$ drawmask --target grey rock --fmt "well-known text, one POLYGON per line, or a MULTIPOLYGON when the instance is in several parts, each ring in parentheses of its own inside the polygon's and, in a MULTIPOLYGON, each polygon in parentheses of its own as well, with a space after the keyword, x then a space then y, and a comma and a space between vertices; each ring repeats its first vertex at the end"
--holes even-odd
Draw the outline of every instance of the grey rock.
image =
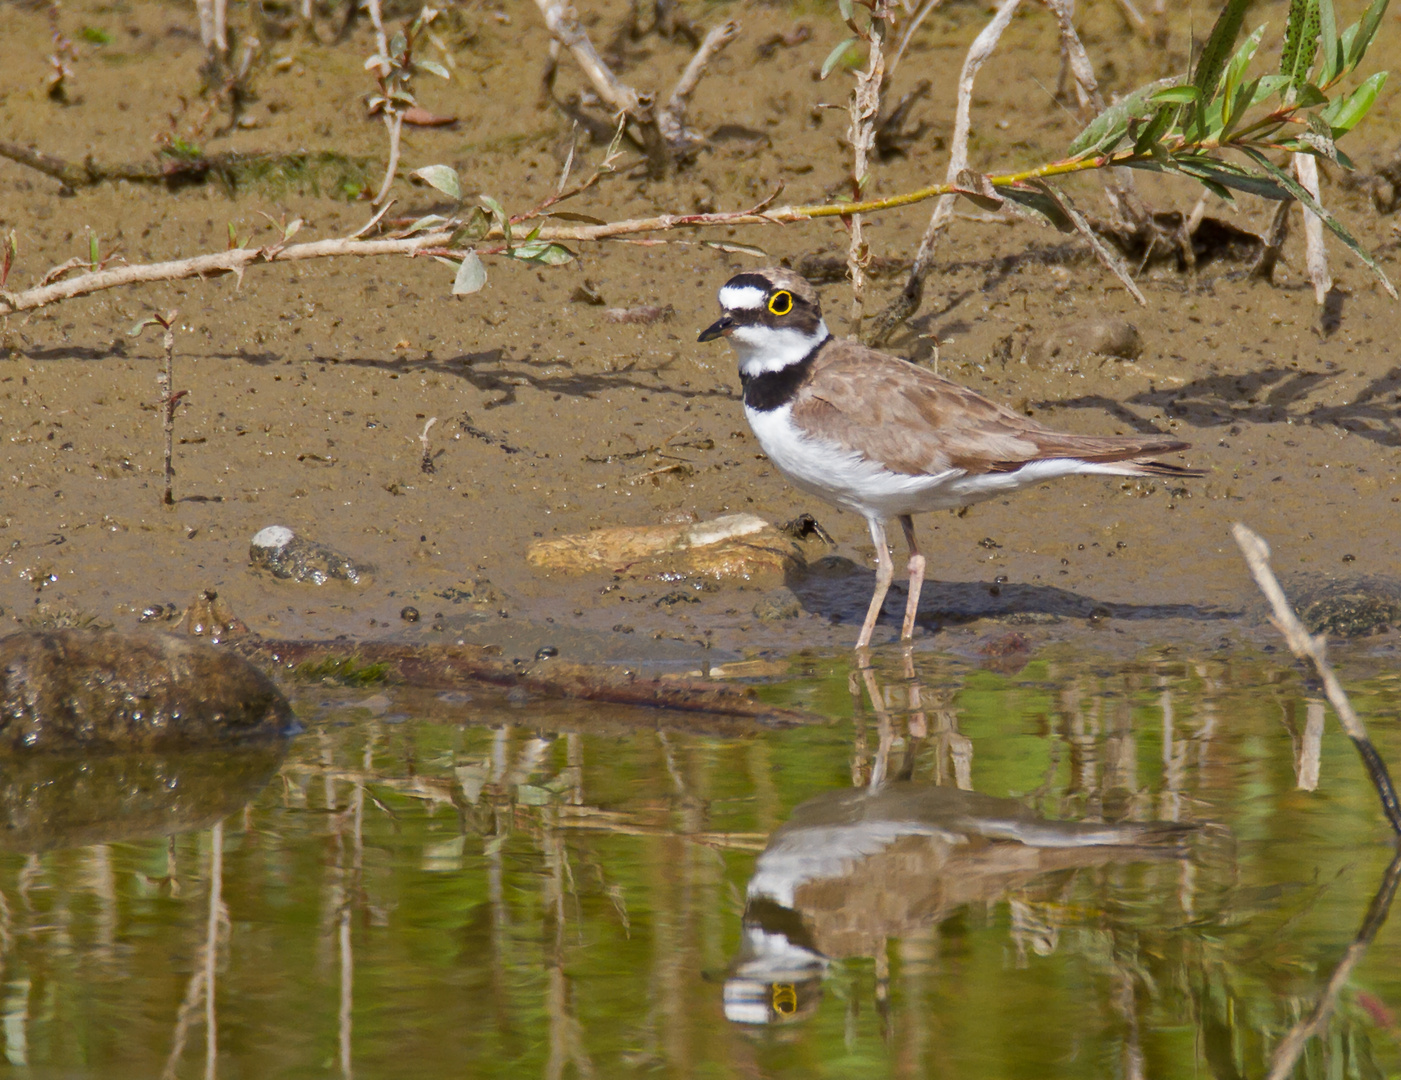
POLYGON ((372 566, 357 563, 349 557, 323 544, 295 535, 291 529, 277 525, 266 527, 253 536, 250 547, 250 562, 256 568, 263 569, 280 579, 321 585, 333 579, 361 585, 373 571, 372 566))
POLYGON ((797 618, 802 612, 802 605, 793 593, 785 589, 760 599, 754 606, 753 613, 761 622, 774 622, 797 618))
POLYGON ((288 703, 266 674, 232 651, 201 642, 143 630, 130 632, 71 629, 23 632, 0 639, 0 755, 83 749, 140 750, 217 745, 246 740, 280 740, 298 729, 288 703))
POLYGON ((1401 586, 1391 582, 1364 579, 1329 582, 1302 593, 1295 606, 1301 621, 1311 634, 1321 634, 1349 638, 1373 635, 1401 625, 1401 586))

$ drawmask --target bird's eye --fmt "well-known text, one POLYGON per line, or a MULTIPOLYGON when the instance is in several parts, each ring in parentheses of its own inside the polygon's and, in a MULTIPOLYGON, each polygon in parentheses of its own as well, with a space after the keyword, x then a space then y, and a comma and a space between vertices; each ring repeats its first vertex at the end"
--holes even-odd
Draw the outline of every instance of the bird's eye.
POLYGON ((768 311, 775 316, 782 316, 787 314, 793 309, 793 296, 789 291, 781 290, 771 295, 767 305, 768 311))

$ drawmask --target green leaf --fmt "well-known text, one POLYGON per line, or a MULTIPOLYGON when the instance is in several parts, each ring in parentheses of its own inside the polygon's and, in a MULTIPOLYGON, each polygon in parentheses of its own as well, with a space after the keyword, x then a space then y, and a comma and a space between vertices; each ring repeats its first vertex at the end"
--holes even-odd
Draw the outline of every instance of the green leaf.
POLYGON ((1337 158, 1331 127, 1318 113, 1307 113, 1306 118, 1309 130, 1299 133, 1295 139, 1301 151, 1314 154, 1335 162, 1337 158))
POLYGON ((820 70, 820 79, 825 79, 831 72, 843 59, 857 39, 853 36, 845 39, 829 53, 824 61, 820 70))
POLYGON ((480 206, 472 206, 466 220, 454 233, 450 243, 455 246, 466 242, 478 240, 485 236, 489 231, 491 219, 487 212, 480 206))
POLYGON ((403 54, 407 48, 407 40, 403 32, 401 31, 395 33, 389 42, 388 47, 390 57, 397 61, 402 59, 403 54))
POLYGON ((1052 201, 1057 204, 1061 212, 1088 243, 1101 263, 1113 273, 1140 304, 1146 305, 1146 300, 1134 282, 1125 263, 1090 226, 1087 220, 1073 205, 1068 195, 1042 181, 1031 181, 1032 185, 1040 189, 1052 201))
POLYGON ((838 5, 840 14, 844 22, 851 23, 854 18, 854 9, 853 0, 838 0, 838 5))
POLYGON ((1319 72, 1316 81, 1319 86, 1327 86, 1341 73, 1345 59, 1345 55, 1337 31, 1333 0, 1319 0, 1320 22, 1319 32, 1321 60, 1319 72))
POLYGON ((1180 107, 1176 105, 1165 105, 1158 108, 1152 118, 1138 133, 1134 146, 1134 152, 1140 155, 1149 154, 1172 125, 1178 114, 1180 107))
POLYGON ((1355 42, 1360 29, 1360 24, 1355 23, 1344 30, 1341 36, 1340 47, 1343 57, 1344 71, 1350 71, 1356 65, 1349 60, 1353 53, 1355 42))
POLYGON ((1321 113, 1321 118, 1330 125, 1332 137, 1336 139, 1354 128, 1366 115, 1374 103, 1388 76, 1386 72, 1377 72, 1348 95, 1335 101, 1321 113))
POLYGON ((1192 82, 1199 91, 1199 101, 1206 102, 1213 97, 1228 57, 1238 35, 1249 0, 1228 0, 1216 22, 1199 58, 1192 82))
POLYGON ((560 244, 541 240, 533 240, 522 243, 511 250, 509 254, 518 260, 538 263, 546 265, 561 265, 573 261, 576 257, 574 253, 560 244))
POLYGON ((1155 107, 1148 102, 1151 95, 1175 84, 1176 79, 1165 79, 1140 88, 1100 112, 1079 134, 1068 149, 1068 158, 1075 159, 1111 151, 1126 134, 1130 121, 1145 118, 1153 114, 1155 107))
POLYGON ((1295 104, 1300 108, 1312 108, 1328 104, 1329 100, 1316 85, 1311 82, 1305 82, 1302 88, 1298 89, 1295 104))
POLYGON ((457 172, 449 166, 440 164, 434 164, 412 171, 409 175, 416 177, 455 200, 460 201, 462 197, 460 182, 457 172))
POLYGON ((1266 155, 1252 147, 1247 146, 1239 148, 1254 161, 1294 198, 1310 210, 1371 269, 1391 297, 1398 299, 1396 290, 1372 256, 1362 248, 1342 224, 1315 199, 1292 175, 1269 160, 1266 155))
POLYGON ((510 221, 501 205, 495 198, 483 194, 478 197, 480 202, 489 210, 496 224, 501 229, 507 248, 511 246, 511 230, 510 221))
POLYGON ((89 233, 89 259, 92 270, 97 271, 99 264, 99 244, 98 237, 94 234, 89 233))
POLYGON ((1227 65, 1225 70, 1223 98, 1229 101, 1242 81, 1250 63, 1256 52, 1266 27, 1262 24, 1239 47, 1227 65))
POLYGON ((1228 97, 1223 94, 1222 126, 1221 141, 1225 140, 1237 122, 1241 119, 1251 103, 1256 97, 1258 85, 1261 79, 1257 78, 1238 87, 1234 95, 1228 97))
POLYGON ((1245 108, 1253 107, 1273 96, 1289 84, 1289 77, 1278 74, 1268 74, 1259 78, 1254 85, 1254 90, 1245 108))
POLYGON ((468 295, 480 291, 487 283, 487 274, 480 258, 473 250, 465 254, 456 274, 452 288, 452 295, 468 295))
POLYGON ((112 34, 98 27, 84 26, 80 33, 83 40, 93 45, 102 46, 111 44, 114 39, 112 34))
POLYGON ((1038 188, 1022 185, 997 186, 996 191, 1010 202, 1032 211, 1049 221, 1057 230, 1066 233, 1075 231, 1075 226, 1057 201, 1038 188))
POLYGON ((1303 90, 1316 50, 1320 21, 1319 0, 1291 0, 1291 5, 1284 46, 1282 50, 1280 72, 1287 77, 1296 91, 1303 90))
POLYGON ((448 219, 442 215, 434 214, 429 214, 414 220, 404 231, 404 235, 409 236, 419 232, 438 227, 447 223, 448 219))
POLYGON ((1155 105, 1174 104, 1190 104, 1197 101, 1199 93, 1196 87, 1188 85, 1169 87, 1152 94, 1149 100, 1155 105))
POLYGON ((1373 0, 1359 23, 1357 32, 1349 47, 1346 59, 1347 70, 1355 68, 1364 56, 1380 25, 1387 8, 1389 0, 1373 0))
POLYGON ((1288 192, 1270 179, 1229 162, 1204 155, 1172 157, 1171 169, 1205 183, 1209 181, 1218 185, 1280 202, 1290 197, 1288 192))
POLYGON ((450 80, 451 75, 448 69, 441 64, 434 61, 426 60, 414 60, 414 68, 422 70, 446 80, 450 80))

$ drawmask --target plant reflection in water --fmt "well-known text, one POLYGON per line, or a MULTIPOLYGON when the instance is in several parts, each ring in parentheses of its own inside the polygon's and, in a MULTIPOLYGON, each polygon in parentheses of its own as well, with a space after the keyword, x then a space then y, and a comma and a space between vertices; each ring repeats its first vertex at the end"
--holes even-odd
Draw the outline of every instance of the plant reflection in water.
MULTIPOLYGON (((247 770, 241 795, 180 818, 140 800, 173 777, 127 771, 119 807, 91 801, 101 761, 84 761, 68 795, 12 766, 0 796, 9 851, 0 852, 0 1039, 11 1063, 99 1078, 325 1074, 344 1077, 701 1074, 724 1076, 922 1075, 1219 1076, 1386 1074, 1401 1068, 1392 1011, 1401 994, 1393 931, 1383 926, 1397 870, 1372 899, 1391 852, 1363 771, 1294 668, 1251 657, 1094 662, 1062 655, 989 671, 958 657, 886 654, 869 670, 848 671, 847 658, 799 658, 792 677, 760 691, 819 720, 784 730, 628 709, 551 708, 501 697, 392 690, 309 690, 297 709, 308 729, 285 759, 247 770), (46 837, 28 810, 49 805, 74 829, 46 837)), ((1401 681, 1382 671, 1349 679, 1360 711, 1381 718, 1401 708, 1401 681)), ((241 767, 232 759, 182 773, 172 798, 231 787, 241 767)), ((1375 723, 1380 753, 1397 760, 1401 734, 1375 723)))

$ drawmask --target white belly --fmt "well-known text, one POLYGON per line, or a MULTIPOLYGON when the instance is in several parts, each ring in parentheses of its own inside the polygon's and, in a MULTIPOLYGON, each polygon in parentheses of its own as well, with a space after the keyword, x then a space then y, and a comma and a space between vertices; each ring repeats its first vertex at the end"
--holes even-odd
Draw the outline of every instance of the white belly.
POLYGON ((747 418, 761 446, 775 467, 797 486, 829 502, 871 518, 885 518, 965 506, 1048 479, 1079 473, 1128 475, 1134 472, 1132 463, 1096 464, 1068 458, 1031 462, 1014 472, 972 474, 956 467, 933 473, 909 474, 895 472, 835 443, 807 436, 791 422, 791 404, 767 412, 746 409, 747 418))

